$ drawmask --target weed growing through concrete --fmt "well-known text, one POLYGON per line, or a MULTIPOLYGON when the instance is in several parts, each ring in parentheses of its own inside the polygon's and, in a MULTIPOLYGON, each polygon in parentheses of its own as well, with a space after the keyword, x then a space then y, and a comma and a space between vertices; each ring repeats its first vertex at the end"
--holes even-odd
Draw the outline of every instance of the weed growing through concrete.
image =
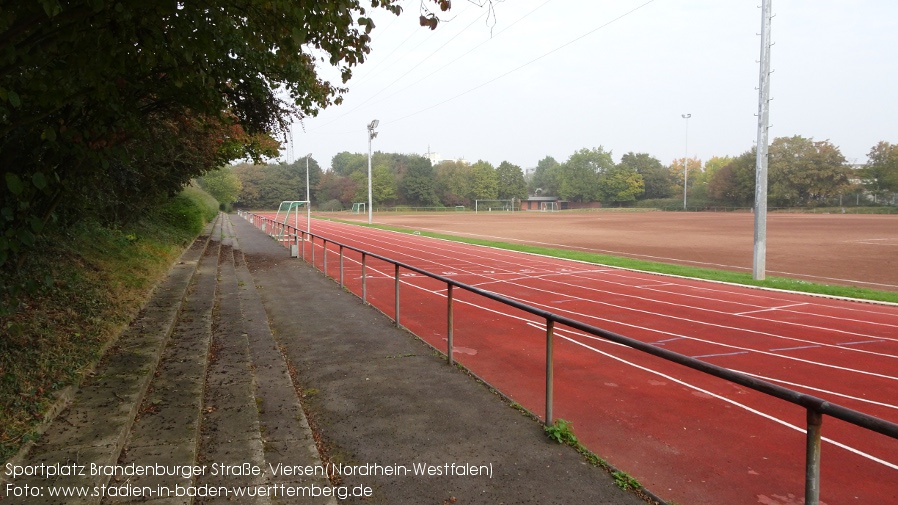
POLYGON ((577 438, 573 433, 572 424, 568 421, 561 419, 556 419, 553 424, 544 428, 546 435, 552 440, 558 443, 568 445, 572 447, 578 446, 579 442, 577 438))
POLYGON ((622 471, 618 471, 611 473, 614 479, 617 486, 624 490, 637 490, 642 487, 638 480, 622 471))

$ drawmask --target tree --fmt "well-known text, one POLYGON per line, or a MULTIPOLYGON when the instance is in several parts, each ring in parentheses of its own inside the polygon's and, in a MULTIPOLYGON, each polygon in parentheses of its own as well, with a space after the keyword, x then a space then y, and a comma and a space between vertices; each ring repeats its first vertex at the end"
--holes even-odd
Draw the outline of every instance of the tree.
POLYGON ((525 199, 527 196, 527 187, 521 167, 512 164, 504 160, 496 169, 496 173, 498 181, 498 199, 525 199))
POLYGON ((779 206, 796 206, 817 205, 846 191, 850 184, 848 167, 845 159, 837 147, 827 141, 816 141, 796 135, 792 137, 780 137, 773 140, 769 149, 768 174, 769 197, 771 204, 779 206))
POLYGON ((660 199, 672 196, 674 183, 669 168, 664 166, 659 160, 646 153, 637 153, 629 152, 623 156, 618 166, 626 168, 633 171, 642 176, 644 187, 644 191, 640 197, 650 199, 660 199))
POLYGON ((436 187, 433 167, 428 159, 417 155, 413 155, 401 160, 397 168, 399 172, 404 174, 399 184, 400 194, 407 204, 418 206, 432 206, 440 204, 436 192, 436 187))
MULTIPOLYGON (((306 168, 307 166, 306 157, 296 159, 296 160, 285 166, 290 178, 298 182, 299 186, 299 193, 292 198, 287 198, 287 200, 305 200, 306 191, 306 168)), ((310 189, 309 194, 312 201, 316 201, 316 188, 322 176, 322 171, 318 163, 314 158, 310 157, 308 161, 308 177, 310 189)))
POLYGON ((861 180, 864 187, 874 195, 874 199, 887 196, 891 193, 898 192, 898 145, 882 141, 871 149, 868 155, 868 162, 860 172, 861 180))
POLYGON ((618 164, 608 169, 599 180, 599 196, 602 201, 616 203, 631 202, 644 193, 645 187, 643 176, 635 170, 624 165, 618 164))
POLYGON ((728 156, 714 156, 704 163, 703 171, 707 181, 710 181, 716 172, 732 162, 735 158, 728 156))
POLYGON ((529 182, 529 187, 530 193, 537 196, 554 195, 558 194, 559 185, 558 180, 558 173, 560 165, 552 156, 547 156, 539 161, 534 171, 533 176, 529 182))
POLYGON ((211 195, 219 202, 226 205, 231 204, 237 201, 240 195, 242 188, 242 184, 239 178, 235 175, 230 167, 226 166, 214 171, 209 172, 202 177, 199 181, 200 186, 211 195))
POLYGON ((472 177, 472 173, 471 165, 462 161, 443 161, 435 168, 437 183, 437 190, 440 200, 443 205, 450 206, 462 205, 469 206, 474 203, 469 197, 472 193, 471 189, 472 177))
MULTIPOLYGON (((52 223, 66 224, 85 215, 120 223, 139 215, 143 209, 178 191, 193 178, 240 158, 261 161, 277 150, 272 138, 281 135, 293 119, 316 115, 323 108, 341 102, 352 67, 364 61, 370 50, 372 22, 361 0, 325 0, 312 3, 287 0, 231 0, 227 5, 211 2, 123 2, 111 0, 23 1, 2 0, 0 24, 0 145, 5 171, 0 193, 0 268, 34 244, 34 235, 52 223), (334 84, 318 74, 322 60, 336 68, 342 83, 334 84)), ((371 0, 369 6, 399 14, 399 0, 371 0)), ((445 11, 451 6, 447 0, 427 0, 445 11)), ((436 27, 436 15, 422 15, 429 27, 436 27)))
POLYGON ((672 196, 683 195, 683 182, 685 177, 690 191, 701 178, 702 161, 698 158, 694 157, 686 161, 686 172, 684 175, 684 159, 675 159, 669 167, 669 171, 674 185, 672 196))
POLYGON ((756 151, 754 148, 737 157, 719 169, 715 168, 708 181, 708 192, 711 199, 724 205, 741 206, 750 206, 754 203, 756 180, 755 174, 756 166, 756 151))
POLYGON ((479 160, 471 166, 471 192, 468 197, 472 200, 484 200, 497 199, 499 194, 498 177, 495 168, 489 163, 483 160, 479 160))
POLYGON ((604 174, 614 166, 611 153, 605 151, 602 146, 590 150, 585 148, 575 152, 559 169, 559 196, 567 200, 582 202, 596 201, 600 199, 599 181, 604 174))
MULTIPOLYGON (((352 181, 354 190, 350 197, 352 202, 368 202, 368 182, 367 171, 355 171, 345 178, 352 181)), ((340 200, 345 200, 346 196, 342 196, 340 200)))
POLYGON ((377 165, 372 170, 372 197, 375 205, 384 205, 393 203, 397 197, 397 186, 395 176, 388 166, 384 165, 377 165))
POLYGON ((333 156, 331 163, 331 169, 336 175, 345 176, 349 176, 355 172, 360 171, 367 171, 367 155, 359 153, 351 153, 345 151, 333 156))

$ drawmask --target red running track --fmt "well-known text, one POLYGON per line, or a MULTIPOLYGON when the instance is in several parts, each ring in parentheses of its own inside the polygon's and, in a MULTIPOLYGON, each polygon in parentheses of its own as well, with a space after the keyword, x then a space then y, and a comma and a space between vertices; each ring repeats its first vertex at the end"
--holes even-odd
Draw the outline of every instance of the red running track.
MULTIPOLYGON (((898 420, 898 307, 831 299, 642 273, 313 219, 312 233, 424 269, 552 312, 797 390, 893 422, 898 420)), ((580 441, 666 500, 690 504, 803 504, 805 434, 805 411, 800 407, 564 327, 556 327, 554 417, 570 420, 580 441)), ((454 351, 457 360, 532 412, 545 412, 545 322, 529 314, 455 289, 454 351)), ((898 441, 827 417, 823 426, 821 504, 898 503, 898 441)), ((446 349, 446 285, 420 275, 405 271, 401 274, 400 323, 439 349, 446 349)), ((368 301, 390 315, 394 314, 394 270, 392 265, 368 258, 368 301)), ((360 255, 346 251, 343 278, 349 290, 361 294, 360 255)), ((338 248, 329 243, 328 276, 339 278, 338 248)), ((316 240, 315 266, 323 268, 322 243, 316 240)), ((310 246, 303 243, 307 260, 311 259, 310 246)))

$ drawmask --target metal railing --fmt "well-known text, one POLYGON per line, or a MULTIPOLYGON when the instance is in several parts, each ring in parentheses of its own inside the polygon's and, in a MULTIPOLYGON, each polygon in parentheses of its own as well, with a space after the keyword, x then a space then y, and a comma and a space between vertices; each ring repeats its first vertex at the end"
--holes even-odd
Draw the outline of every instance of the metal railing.
POLYGON ((631 348, 785 401, 806 409, 805 505, 819 505, 822 421, 824 416, 829 416, 876 433, 898 440, 898 424, 894 423, 759 379, 649 344, 535 307, 517 301, 395 260, 348 245, 251 213, 239 213, 253 224, 289 247, 290 241, 297 246, 302 242, 302 259, 305 259, 305 242, 311 243, 311 263, 314 267, 315 238, 322 242, 324 271, 327 276, 327 243, 338 247, 340 262, 339 285, 344 286, 343 266, 345 249, 361 254, 362 300, 367 304, 367 258, 374 258, 394 265, 395 293, 395 306, 394 323, 400 327, 400 269, 408 270, 447 284, 447 354, 449 365, 454 364, 453 347, 454 322, 453 317, 454 287, 503 304, 544 319, 546 327, 545 406, 544 422, 547 426, 553 423, 553 340, 555 325, 560 324, 631 348))

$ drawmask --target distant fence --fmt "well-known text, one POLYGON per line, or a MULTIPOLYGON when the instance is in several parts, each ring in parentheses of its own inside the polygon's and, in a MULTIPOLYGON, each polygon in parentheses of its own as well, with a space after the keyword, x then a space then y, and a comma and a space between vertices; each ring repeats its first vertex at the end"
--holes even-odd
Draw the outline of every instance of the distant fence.
MULTIPOLYGON (((753 207, 711 206, 691 206, 684 210, 682 206, 670 206, 648 207, 629 206, 621 207, 571 208, 560 211, 565 213, 614 212, 624 212, 628 211, 641 212, 661 211, 668 212, 698 212, 753 213, 753 207)), ((768 213, 824 214, 898 214, 898 206, 847 206, 841 207, 768 207, 768 213)), ((423 213, 474 212, 474 207, 456 206, 447 207, 431 206, 394 206, 390 207, 373 207, 373 213, 423 213)), ((521 209, 525 211, 536 212, 539 209, 521 209)), ((345 210, 336 212, 349 212, 345 210)))
POLYGON ((370 257, 394 266, 394 323, 400 327, 400 287, 401 269, 416 273, 447 284, 447 346, 445 351, 450 365, 454 364, 453 344, 454 318, 453 314, 454 289, 460 289, 545 319, 546 346, 545 389, 546 393, 544 423, 549 426, 553 421, 553 390, 554 376, 553 345, 555 326, 560 324, 634 349, 785 401, 806 409, 805 505, 819 505, 822 425, 823 417, 829 416, 882 435, 898 440, 898 424, 894 423, 762 380, 677 353, 534 307, 494 293, 373 253, 328 239, 262 216, 242 211, 238 214, 300 255, 300 242, 302 260, 306 259, 306 243, 310 243, 311 265, 315 265, 315 240, 320 241, 323 252, 323 272, 327 275, 327 246, 338 247, 339 254, 339 286, 344 287, 344 259, 346 250, 361 254, 362 280, 361 299, 367 304, 367 262, 370 257))

